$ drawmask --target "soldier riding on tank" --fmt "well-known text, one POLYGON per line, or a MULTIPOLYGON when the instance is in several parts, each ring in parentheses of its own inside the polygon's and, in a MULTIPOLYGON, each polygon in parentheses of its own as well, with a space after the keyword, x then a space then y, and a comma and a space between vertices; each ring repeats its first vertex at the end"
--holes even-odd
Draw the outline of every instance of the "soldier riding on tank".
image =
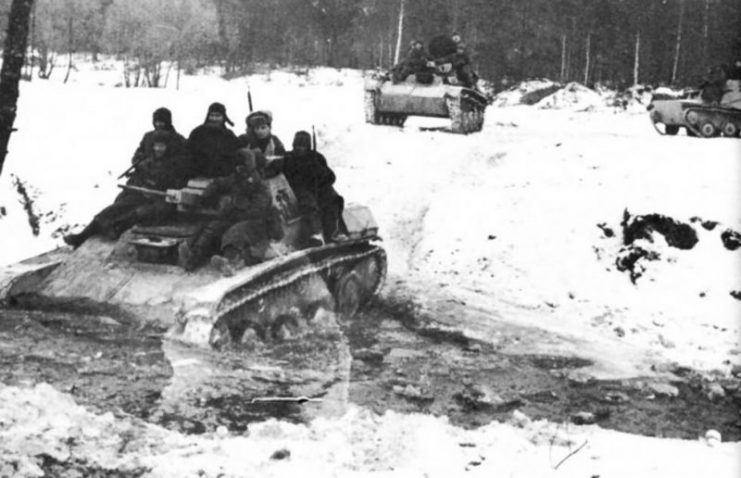
POLYGON ((223 265, 225 259, 234 268, 255 264, 265 259, 268 252, 268 241, 273 240, 280 240, 283 235, 278 211, 273 207, 270 192, 262 181, 262 177, 257 167, 259 152, 244 148, 237 151, 238 160, 235 173, 228 176, 214 179, 203 192, 204 199, 220 196, 218 216, 204 224, 193 237, 181 244, 179 253, 182 266, 190 272, 215 254, 222 257, 215 262, 223 265))
POLYGON ((172 131, 160 130, 153 132, 146 158, 138 161, 126 184, 132 187, 121 192, 116 198, 113 204, 105 208, 97 214, 88 226, 81 233, 65 235, 64 241, 76 249, 91 236, 101 234, 110 239, 116 239, 127 229, 138 223, 150 221, 161 221, 173 215, 175 211, 175 206, 165 201, 164 197, 143 192, 142 188, 158 191, 184 187, 190 170, 187 158, 180 146, 178 135, 172 131))

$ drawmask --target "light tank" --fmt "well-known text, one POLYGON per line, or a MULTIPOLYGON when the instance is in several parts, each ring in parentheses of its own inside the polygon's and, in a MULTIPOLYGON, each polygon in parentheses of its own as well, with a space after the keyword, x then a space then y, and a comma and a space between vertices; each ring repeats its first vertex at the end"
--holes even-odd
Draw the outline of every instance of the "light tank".
POLYGON ((654 127, 660 134, 675 135, 679 132, 680 128, 685 128, 688 135, 692 136, 713 137, 722 134, 729 137, 738 137, 741 130, 741 93, 740 89, 741 81, 737 80, 727 80, 720 101, 709 101, 704 99, 699 91, 692 92, 680 98, 670 98, 655 94, 647 108, 654 127), (663 130, 658 127, 663 123, 663 130))
POLYGON ((388 75, 376 75, 365 80, 364 95, 365 118, 367 123, 403 126, 408 116, 451 118, 451 132, 465 134, 480 131, 483 126, 487 98, 477 90, 459 84, 449 64, 437 66, 431 82, 421 82, 417 75, 411 74, 404 81, 396 83, 391 80, 388 75))
POLYGON ((172 220, 158 225, 136 225, 115 241, 96 236, 89 239, 76 250, 61 248, 0 269, 0 299, 6 306, 96 313, 133 321, 143 321, 167 327, 169 336, 177 341, 220 349, 234 347, 255 340, 268 344, 299 333, 308 327, 319 309, 350 318, 379 291, 385 277, 386 254, 379 244, 378 228, 367 206, 348 204, 343 213, 345 240, 317 245, 310 242, 309 218, 299 215, 296 199, 283 174, 267 180, 275 206, 281 213, 284 238, 270 247, 284 252, 273 259, 238 270, 228 278, 209 265, 189 273, 179 266, 178 245, 195 233, 212 212, 200 207, 198 199, 208 184, 207 180, 191 180, 187 188, 166 192, 168 201, 178 203, 178 212, 172 220))

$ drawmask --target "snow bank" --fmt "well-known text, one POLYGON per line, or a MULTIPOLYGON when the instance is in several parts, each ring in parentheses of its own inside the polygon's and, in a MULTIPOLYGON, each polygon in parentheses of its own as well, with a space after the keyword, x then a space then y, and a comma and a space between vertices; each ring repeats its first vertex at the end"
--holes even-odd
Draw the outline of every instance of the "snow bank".
POLYGON ((604 100, 599 93, 576 82, 571 82, 559 90, 544 98, 535 104, 536 107, 542 109, 570 109, 576 111, 582 111, 604 106, 604 100))
POLYGON ((335 476, 442 477, 475 476, 532 477, 575 476, 695 477, 699 476, 736 477, 739 470, 737 459, 741 444, 724 444, 705 440, 689 441, 636 437, 591 426, 557 425, 542 421, 533 421, 516 411, 509 423, 495 423, 473 430, 465 430, 449 425, 446 419, 417 414, 405 415, 389 412, 379 416, 355 407, 338 419, 317 419, 307 425, 296 425, 274 420, 251 425, 247 436, 235 436, 225 430, 198 436, 183 436, 129 417, 115 417, 111 414, 96 415, 76 405, 70 397, 42 384, 32 388, 0 387, 0 475, 21 478, 43 476, 43 467, 51 463, 67 463, 67 473, 76 468, 83 475, 109 470, 154 477, 335 476))
POLYGON ((532 104, 533 102, 524 101, 525 98, 531 97, 539 92, 545 92, 550 91, 559 85, 551 80, 543 79, 534 79, 519 83, 519 84, 499 93, 494 96, 492 105, 496 107, 510 106, 522 104, 532 104))

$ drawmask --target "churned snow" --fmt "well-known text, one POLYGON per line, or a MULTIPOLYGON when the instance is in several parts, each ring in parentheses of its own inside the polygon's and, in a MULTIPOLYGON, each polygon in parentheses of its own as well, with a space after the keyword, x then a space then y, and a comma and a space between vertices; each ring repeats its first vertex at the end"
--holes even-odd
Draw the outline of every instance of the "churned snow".
MULTIPOLYGON (((739 322, 741 302, 729 293, 741 290, 741 250, 726 250, 719 236, 726 228, 741 232, 739 139, 657 136, 642 108, 625 111, 607 107, 599 94, 574 84, 541 100, 537 106, 516 105, 516 90, 488 109, 483 132, 464 136, 420 129, 419 125, 444 125, 445 121, 410 119, 404 128, 364 124, 362 74, 358 71, 321 69, 293 72, 278 71, 225 81, 214 75, 182 76, 178 91, 171 76, 167 89, 130 89, 112 86, 122 81, 117 68, 96 69, 88 65, 72 75, 70 83, 37 80, 22 83, 16 125, 0 184, 0 264, 7 264, 61 245, 60 234, 70 226, 80 227, 117 195, 116 177, 127 168, 141 135, 151 128, 151 112, 162 105, 172 109, 175 127, 184 135, 203 121, 209 103, 223 102, 238 134, 244 130, 249 85, 256 109, 270 109, 274 116, 273 131, 289 146, 296 130, 316 128, 318 144, 338 176, 336 187, 346 200, 371 206, 390 260, 387 290, 403 277, 423 304, 440 297, 455 296, 505 322, 538 327, 566 339, 537 347, 596 359, 592 372, 613 377, 651 374, 651 365, 673 362, 724 375, 740 359, 739 322), (671 248, 656 233, 651 247, 661 255, 634 284, 614 264, 622 243, 620 222, 626 209, 633 214, 662 214, 694 226, 700 241, 690 251, 671 248), (40 234, 33 236, 16 185, 24 186, 40 219, 40 234), (720 224, 709 231, 689 220, 694 217, 720 224)), ((144 452, 146 464, 178 463, 183 469, 162 467, 160 476, 188 476, 204 450, 224 458, 226 477, 251 470, 263 476, 284 476, 306 470, 323 475, 361 476, 375 470, 393 476, 458 476, 468 467, 482 476, 550 476, 562 472, 569 476, 736 476, 738 445, 644 438, 584 426, 561 430, 549 423, 497 424, 466 432, 433 417, 387 414, 380 418, 357 409, 338 421, 317 421, 305 427, 268 422, 249 438, 178 438, 169 452, 144 452), (289 462, 268 461, 273 446, 293 449, 289 462), (590 444, 554 472, 553 465, 586 439, 590 444), (568 443, 550 444, 552 435, 565 432, 568 443), (189 442, 200 443, 190 455, 189 442)), ((2 389, 0 393, 23 397, 57 393, 37 386, 35 390, 2 389)), ((455 324, 486 341, 486 319, 475 326, 455 324)), ((151 436, 171 433, 156 429, 151 436)))

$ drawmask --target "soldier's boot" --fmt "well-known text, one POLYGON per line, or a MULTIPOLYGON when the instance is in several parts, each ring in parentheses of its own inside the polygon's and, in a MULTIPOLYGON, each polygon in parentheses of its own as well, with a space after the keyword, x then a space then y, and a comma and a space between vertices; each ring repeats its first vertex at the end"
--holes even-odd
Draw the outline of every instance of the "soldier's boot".
POLYGON ((327 204, 325 208, 322 211, 322 226, 325 242, 339 242, 347 240, 348 238, 342 231, 340 217, 340 210, 341 206, 338 201, 333 204, 327 204))
POLYGON ((90 224, 83 229, 84 230, 77 234, 68 234, 63 237, 63 241, 67 244, 71 246, 75 249, 79 248, 88 238, 96 234, 100 233, 100 226, 97 221, 93 220, 90 224))

